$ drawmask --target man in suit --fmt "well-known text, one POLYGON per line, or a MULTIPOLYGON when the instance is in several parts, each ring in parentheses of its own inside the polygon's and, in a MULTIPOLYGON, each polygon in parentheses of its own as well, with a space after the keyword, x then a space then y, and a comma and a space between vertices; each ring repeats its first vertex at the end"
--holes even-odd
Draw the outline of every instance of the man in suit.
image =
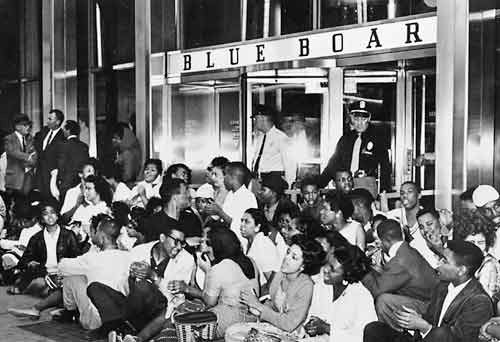
POLYGON ((480 249, 472 243, 464 241, 453 240, 448 242, 447 247, 444 251, 446 262, 438 267, 438 272, 441 282, 434 290, 427 312, 422 316, 411 308, 403 307, 395 312, 398 325, 405 330, 395 331, 386 324, 381 322, 373 322, 367 325, 364 330, 364 342, 379 341, 388 341, 409 342, 422 339, 426 342, 471 342, 478 341, 480 327, 493 316, 493 306, 490 298, 474 275, 482 263, 484 256, 480 249), (414 336, 410 336, 409 331, 413 331, 414 336))
POLYGON ((66 140, 58 143, 58 147, 57 156, 51 172, 51 192, 52 196, 59 200, 60 198, 62 200, 69 189, 80 183, 79 171, 81 170, 82 166, 89 158, 88 147, 86 144, 79 140, 80 126, 75 120, 67 120, 62 129, 66 140))
POLYGON ((64 118, 62 110, 54 109, 49 112, 47 120, 47 125, 40 130, 35 137, 35 147, 38 154, 38 161, 36 177, 38 190, 41 192, 44 197, 51 198, 50 185, 51 171, 57 157, 58 143, 65 140, 64 134, 61 128, 64 118))
POLYGON ((362 187, 355 184, 358 182, 366 184, 375 184, 375 179, 380 176, 380 183, 379 185, 381 190, 389 190, 391 186, 390 178, 391 174, 391 168, 388 155, 387 143, 379 133, 374 130, 370 124, 371 114, 366 108, 366 103, 362 101, 354 103, 349 113, 350 125, 350 130, 341 137, 337 144, 335 152, 329 161, 327 166, 319 177, 319 183, 320 187, 326 186, 330 180, 334 179, 338 169, 351 171, 354 177, 355 187, 362 187), (372 178, 373 182, 369 183, 368 177, 372 178))
POLYGON ((33 176, 33 170, 36 163, 36 155, 33 143, 33 139, 30 133, 32 123, 27 115, 21 114, 14 118, 14 132, 8 135, 4 139, 5 147, 7 158, 7 166, 5 178, 6 190, 10 197, 16 197, 22 194, 27 194, 31 189, 31 183, 33 176))
POLYGON ((380 321, 386 323, 396 330, 401 330, 397 323, 397 317, 393 314, 404 306, 411 308, 420 313, 424 313, 428 305, 432 291, 438 283, 436 272, 425 260, 418 251, 412 248, 405 242, 401 228, 397 221, 390 219, 383 222, 377 227, 377 231, 385 258, 385 264, 380 272, 371 271, 361 281, 374 297, 377 314, 380 321))

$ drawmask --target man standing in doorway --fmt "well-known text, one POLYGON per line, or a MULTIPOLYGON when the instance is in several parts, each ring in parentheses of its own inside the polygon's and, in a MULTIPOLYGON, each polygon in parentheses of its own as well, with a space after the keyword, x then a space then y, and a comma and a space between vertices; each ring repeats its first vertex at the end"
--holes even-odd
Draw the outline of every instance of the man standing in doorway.
POLYGON ((334 178, 338 169, 350 170, 353 174, 355 187, 365 187, 373 193, 377 189, 372 189, 375 185, 375 181, 379 176, 379 183, 380 191, 389 190, 391 184, 390 180, 391 170, 386 143, 383 138, 374 131, 370 124, 371 114, 367 109, 365 101, 354 102, 349 113, 350 125, 350 131, 346 133, 340 138, 335 151, 328 164, 320 176, 319 183, 320 187, 326 186, 330 180, 334 178), (364 182, 364 186, 360 185, 364 182))
POLYGON ((52 170, 56 160, 58 148, 58 143, 65 141, 65 137, 61 127, 65 117, 62 111, 57 109, 54 109, 49 112, 47 119, 47 125, 38 132, 35 137, 35 147, 38 154, 37 177, 37 187, 44 197, 48 198, 52 197, 50 189, 51 170, 52 170))
POLYGON ((270 174, 278 174, 283 177, 290 184, 294 183, 296 176, 296 163, 291 156, 289 151, 290 141, 286 134, 277 128, 274 123, 276 119, 276 114, 275 110, 268 106, 264 105, 258 105, 254 108, 252 118, 256 132, 261 134, 256 137, 254 149, 254 155, 252 161, 252 170, 254 177, 260 177, 270 174))

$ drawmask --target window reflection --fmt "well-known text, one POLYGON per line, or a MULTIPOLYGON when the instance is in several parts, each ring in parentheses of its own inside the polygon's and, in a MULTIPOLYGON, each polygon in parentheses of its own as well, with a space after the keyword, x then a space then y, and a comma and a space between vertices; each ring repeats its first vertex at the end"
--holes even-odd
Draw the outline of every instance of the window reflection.
POLYGON ((184 38, 184 44, 183 48, 187 49, 192 48, 233 42, 241 40, 240 1, 230 0, 182 0, 184 38))
POLYGON ((321 16, 321 28, 332 27, 361 23, 406 16, 436 11, 437 0, 320 0, 321 16))
MULTIPOLYGON (((320 93, 306 93, 306 84, 276 84, 278 85, 262 84, 252 84, 252 106, 264 103, 274 108, 281 107, 278 117, 275 123, 277 127, 285 133, 290 139, 290 144, 289 148, 298 165, 297 174, 297 178, 300 179, 308 175, 319 173, 320 159, 320 147, 321 115, 324 95, 320 93)), ((252 126, 253 137, 251 146, 254 146, 255 130, 252 126)), ((253 151, 250 151, 248 155, 253 155, 253 151)))

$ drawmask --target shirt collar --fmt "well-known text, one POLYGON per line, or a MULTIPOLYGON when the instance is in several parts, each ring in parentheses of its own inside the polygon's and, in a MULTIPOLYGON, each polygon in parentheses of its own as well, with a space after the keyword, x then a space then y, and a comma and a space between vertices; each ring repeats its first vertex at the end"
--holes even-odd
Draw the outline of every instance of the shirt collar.
POLYGON ((393 258, 397 253, 397 252, 404 241, 400 241, 395 243, 389 248, 388 255, 389 257, 387 261, 393 258))
POLYGON ((47 229, 44 229, 44 236, 47 237, 52 238, 56 238, 56 240, 59 236, 60 230, 60 228, 59 225, 53 233, 49 233, 47 229))
POLYGON ((231 191, 235 194, 242 192, 243 192, 247 189, 245 184, 244 184, 239 188, 237 189, 239 190, 233 191, 231 191))
POLYGON ((61 129, 61 127, 58 128, 54 130, 52 130, 53 136, 55 136, 61 129))
POLYGON ((20 140, 22 141, 24 137, 23 136, 22 134, 17 131, 14 131, 17 136, 19 139, 20 140))
POLYGON ((459 285, 455 286, 450 282, 448 286, 448 295, 458 295, 467 285, 471 280, 471 277, 470 279, 463 283, 459 285))
POLYGON ((160 174, 152 183, 153 185, 157 185, 161 183, 162 182, 162 178, 160 174))
POLYGON ((77 136, 75 135, 69 135, 67 138, 67 140, 75 138, 77 138, 77 136))

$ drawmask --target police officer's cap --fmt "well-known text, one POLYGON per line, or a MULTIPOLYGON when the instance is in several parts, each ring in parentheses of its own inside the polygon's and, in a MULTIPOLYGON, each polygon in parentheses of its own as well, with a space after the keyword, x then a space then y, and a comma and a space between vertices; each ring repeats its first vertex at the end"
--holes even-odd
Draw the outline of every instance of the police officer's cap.
POLYGON ((356 101, 350 106, 350 110, 349 114, 354 116, 365 117, 367 118, 370 117, 371 113, 367 111, 366 101, 356 101))
POLYGON ((276 111, 271 107, 267 105, 264 105, 260 104, 253 107, 253 113, 251 117, 253 118, 260 115, 261 116, 267 116, 273 118, 276 116, 276 111))

